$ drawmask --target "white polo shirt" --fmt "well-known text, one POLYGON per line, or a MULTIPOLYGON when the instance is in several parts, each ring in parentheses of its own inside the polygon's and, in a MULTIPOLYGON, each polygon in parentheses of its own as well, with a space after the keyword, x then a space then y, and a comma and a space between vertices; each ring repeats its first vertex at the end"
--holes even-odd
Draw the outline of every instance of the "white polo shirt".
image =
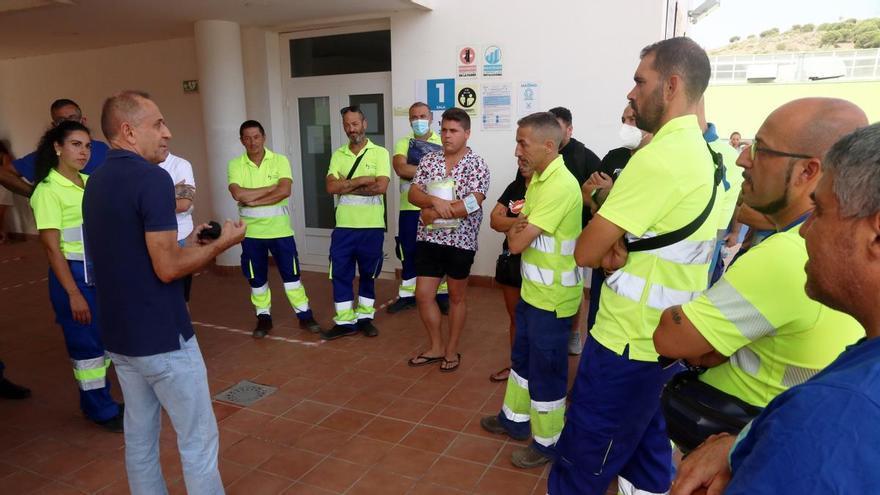
MULTIPOLYGON (((175 185, 182 181, 186 184, 195 187, 195 183, 191 164, 187 160, 169 153, 165 161, 158 165, 168 172, 172 180, 175 185)), ((176 214, 178 229, 177 237, 178 241, 184 239, 190 235, 194 228, 192 217, 193 205, 187 211, 176 214)))

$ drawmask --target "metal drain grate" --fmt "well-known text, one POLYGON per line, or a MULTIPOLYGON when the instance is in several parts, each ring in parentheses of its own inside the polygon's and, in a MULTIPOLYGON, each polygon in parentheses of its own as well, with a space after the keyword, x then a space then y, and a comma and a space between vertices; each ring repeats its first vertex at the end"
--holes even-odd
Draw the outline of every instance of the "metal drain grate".
POLYGON ((214 399, 242 406, 248 406, 276 392, 278 387, 268 386, 244 380, 238 383, 214 396, 214 399))

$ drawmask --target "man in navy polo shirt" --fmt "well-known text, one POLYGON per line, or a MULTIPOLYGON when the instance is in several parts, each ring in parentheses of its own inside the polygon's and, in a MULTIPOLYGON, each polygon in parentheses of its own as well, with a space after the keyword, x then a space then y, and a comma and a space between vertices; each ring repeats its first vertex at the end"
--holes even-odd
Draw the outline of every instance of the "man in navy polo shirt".
MULTIPOLYGON (((166 159, 171 135, 156 104, 144 92, 126 91, 106 99, 102 113, 102 131, 112 144, 105 163, 88 181, 83 202, 85 241, 93 264, 104 344, 114 363, 126 404, 124 421, 126 464, 130 493, 147 495, 167 493, 161 469, 158 449, 162 407, 167 411, 176 433, 188 494, 223 494, 223 488, 217 465, 218 432, 212 408, 205 367, 193 330, 183 295, 182 277, 201 268, 224 250, 244 239, 245 224, 226 220, 220 238, 210 243, 181 247, 177 244, 174 185, 168 173, 156 165, 166 159)), ((190 239, 194 239, 207 225, 197 227, 190 239)))
MULTIPOLYGON (((87 120, 78 104, 71 99, 56 99, 50 107, 50 113, 52 126, 56 126, 67 119, 85 124, 87 120)), ((91 174, 104 162, 108 149, 107 144, 98 140, 91 140, 91 156, 82 172, 87 175, 91 174)), ((12 165, 19 176, 33 184, 35 175, 35 169, 36 151, 12 161, 12 165)), ((19 190, 26 188, 32 191, 32 186, 19 179, 12 181, 20 183, 18 188, 13 183, 9 189, 15 188, 19 190)))

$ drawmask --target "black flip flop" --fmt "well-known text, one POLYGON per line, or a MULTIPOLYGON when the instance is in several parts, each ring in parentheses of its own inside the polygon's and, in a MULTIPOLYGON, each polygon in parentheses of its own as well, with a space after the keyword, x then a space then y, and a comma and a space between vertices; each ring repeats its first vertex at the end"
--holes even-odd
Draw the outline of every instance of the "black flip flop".
POLYGON ((445 359, 445 356, 440 356, 432 357, 421 354, 417 356, 408 360, 408 365, 411 367, 418 367, 428 365, 445 359), (418 359, 425 359, 421 362, 413 362, 418 359))
POLYGON ((441 364, 440 369, 441 372, 452 372, 457 370, 461 363, 461 354, 457 352, 457 360, 453 361, 450 361, 444 358, 442 358, 443 363, 441 364), (451 362, 455 362, 454 366, 448 367, 442 366, 451 362))

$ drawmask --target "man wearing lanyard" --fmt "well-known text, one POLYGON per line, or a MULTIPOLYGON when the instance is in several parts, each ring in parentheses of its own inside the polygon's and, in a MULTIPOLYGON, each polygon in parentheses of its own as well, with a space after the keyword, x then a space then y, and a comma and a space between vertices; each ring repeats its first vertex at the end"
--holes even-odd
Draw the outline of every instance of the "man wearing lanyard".
MULTIPOLYGON (((410 182, 417 172, 418 158, 412 164, 408 160, 415 155, 411 152, 415 144, 410 142, 416 140, 434 144, 440 149, 441 143, 440 136, 431 130, 432 114, 428 105, 422 102, 414 102, 409 109, 409 120, 413 132, 397 141, 395 145, 392 166, 400 178, 400 206, 396 254, 401 263, 401 281, 398 299, 385 310, 390 314, 416 307, 415 297, 416 277, 415 257, 420 208, 409 201, 410 182)), ((448 313, 449 301, 447 282, 443 281, 437 290, 437 301, 442 313, 448 313)))
POLYGON ((777 226, 777 232, 746 254, 722 276, 720 280, 696 300, 665 310, 653 338, 658 353, 669 358, 680 358, 709 369, 698 377, 701 381, 760 408, 786 389, 804 382, 829 364, 847 347, 863 335, 864 331, 854 319, 809 298, 805 292, 807 251, 799 230, 814 208, 811 196, 822 174, 822 157, 837 139, 868 123, 864 112, 849 101, 827 98, 806 98, 787 103, 771 113, 759 130, 752 145, 743 151, 737 163, 744 171, 743 202, 766 216, 777 226))
POLYGON ((241 267, 251 287, 251 299, 257 314, 257 325, 253 332, 253 338, 264 338, 273 327, 271 315, 271 293, 268 283, 268 253, 272 253, 283 281, 287 299, 295 311, 301 328, 317 333, 320 329, 311 312, 305 290, 300 280, 300 271, 294 233, 290 223, 288 203, 292 182, 291 166, 285 156, 271 151, 265 147, 265 133, 261 123, 250 119, 240 125, 240 139, 247 152, 230 161, 228 165, 229 192, 238 203, 240 215, 247 225, 247 232, 242 244, 241 267))
POLYGON ((372 323, 375 311, 375 280, 381 269, 383 258, 383 246, 385 225, 384 194, 390 180, 390 163, 388 151, 366 139, 367 121, 359 106, 353 105, 341 109, 343 127, 351 143, 338 148, 332 155, 326 179, 326 191, 335 196, 337 204, 335 216, 336 224, 331 237, 330 256, 330 276, 332 280, 335 308, 334 327, 320 333, 323 339, 328 340, 355 334, 359 331, 370 337, 378 336, 378 330, 372 323), (356 264, 359 271, 358 305, 354 307, 354 293, 352 287, 356 264))

